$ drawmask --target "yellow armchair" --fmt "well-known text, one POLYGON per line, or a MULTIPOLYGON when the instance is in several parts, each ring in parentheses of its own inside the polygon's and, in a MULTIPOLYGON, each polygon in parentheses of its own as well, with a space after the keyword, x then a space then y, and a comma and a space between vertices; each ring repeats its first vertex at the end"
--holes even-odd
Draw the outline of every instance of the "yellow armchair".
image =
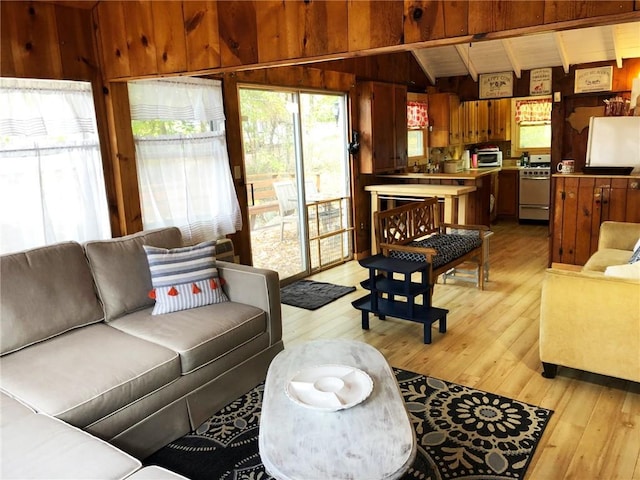
POLYGON ((634 245, 640 237, 640 224, 605 222, 601 227, 598 252, 593 255, 582 270, 577 272, 552 268, 547 270, 543 281, 541 302, 539 350, 545 377, 552 378, 556 375, 558 365, 629 380, 640 382, 640 280, 607 276, 603 273, 607 265, 628 262, 634 245))

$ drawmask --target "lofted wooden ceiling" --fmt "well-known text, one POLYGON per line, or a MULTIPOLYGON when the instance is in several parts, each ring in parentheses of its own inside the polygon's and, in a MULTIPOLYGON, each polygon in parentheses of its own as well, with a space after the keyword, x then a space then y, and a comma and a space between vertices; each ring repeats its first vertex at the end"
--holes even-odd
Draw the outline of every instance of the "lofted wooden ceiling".
POLYGON ((479 41, 473 43, 412 50, 413 54, 432 84, 440 77, 463 76, 470 75, 476 82, 479 74, 513 71, 516 77, 520 78, 522 70, 562 66, 567 73, 571 65, 582 64, 603 61, 616 61, 618 67, 622 67, 622 63, 625 58, 640 58, 640 22, 632 22, 618 24, 519 36, 507 39, 479 41))

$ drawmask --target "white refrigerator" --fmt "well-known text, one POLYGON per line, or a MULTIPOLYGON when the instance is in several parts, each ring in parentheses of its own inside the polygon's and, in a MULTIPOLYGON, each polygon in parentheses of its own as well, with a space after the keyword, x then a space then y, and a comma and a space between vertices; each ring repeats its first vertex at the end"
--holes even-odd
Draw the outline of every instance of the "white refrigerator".
POLYGON ((586 165, 597 167, 633 167, 633 173, 640 173, 640 116, 622 116, 618 117, 592 117, 590 121, 587 148, 586 165))

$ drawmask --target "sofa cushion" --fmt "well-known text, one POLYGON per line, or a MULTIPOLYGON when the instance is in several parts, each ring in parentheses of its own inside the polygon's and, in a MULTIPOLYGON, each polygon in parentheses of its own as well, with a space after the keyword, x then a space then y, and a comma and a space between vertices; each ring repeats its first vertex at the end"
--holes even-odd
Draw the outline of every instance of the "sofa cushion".
POLYGON ((81 246, 73 241, 6 255, 0 256, 0 319, 0 354, 5 354, 54 336, 74 328, 101 321, 103 317, 102 309, 94 290, 91 273, 81 246))
POLYGON ((0 392, 0 433, 6 427, 11 424, 16 423, 27 417, 36 413, 33 409, 4 393, 0 392))
POLYGON ((267 325, 266 315, 263 310, 249 305, 232 302, 226 302, 184 311, 166 314, 159 318, 151 316, 151 309, 136 312, 111 322, 110 325, 127 333, 158 344, 177 352, 181 360, 182 373, 186 374, 209 363, 266 331, 267 325))
POLYGON ((9 479, 122 479, 137 471, 141 465, 139 461, 109 444, 93 436, 59 420, 46 415, 31 413, 8 425, 4 425, 1 432, 0 471, 0 478, 9 479))
POLYGON ((640 280, 640 261, 631 264, 613 265, 607 266, 604 272, 605 276, 621 278, 634 279, 640 280))
POLYGON ((155 344, 127 334, 103 323, 82 327, 0 358, 0 369, 2 373, 2 389, 37 410, 59 418, 81 428, 85 427, 96 421, 179 378, 180 374, 180 361, 175 352, 155 344))
POLYGON ((167 249, 144 245, 143 247, 146 254, 151 276, 153 289, 151 293, 156 302, 151 314, 156 315, 194 308, 216 303, 229 301, 222 288, 222 281, 219 277, 215 257, 215 241, 208 241, 197 245, 172 249, 167 249))
MULTIPOLYGON (((437 253, 433 258, 433 263, 432 268, 436 269, 469 252, 482 245, 482 240, 478 234, 435 234, 425 239, 409 242, 409 246, 434 248, 437 253)), ((425 255, 415 252, 410 252, 391 250, 389 253, 389 257, 419 262, 426 262, 425 255)))
POLYGON ((621 250, 609 248, 607 248, 595 251, 585 264, 583 268, 584 271, 591 271, 604 272, 607 267, 613 265, 619 265, 630 262, 629 261, 631 254, 630 250, 621 250))
POLYGON ((114 239, 87 242, 84 246, 93 274, 98 292, 104 308, 105 320, 109 321, 131 312, 152 306, 155 301, 147 296, 152 288, 151 278, 143 245, 150 245, 163 248, 175 248, 181 246, 181 234, 178 228, 173 227, 146 231, 114 239))

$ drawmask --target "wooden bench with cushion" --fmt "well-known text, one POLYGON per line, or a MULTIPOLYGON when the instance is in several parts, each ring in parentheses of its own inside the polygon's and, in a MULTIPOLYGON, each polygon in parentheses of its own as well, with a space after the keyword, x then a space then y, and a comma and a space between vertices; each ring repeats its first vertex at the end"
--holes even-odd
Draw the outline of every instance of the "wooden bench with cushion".
MULTIPOLYGON (((426 262, 430 265, 428 273, 428 280, 431 287, 431 293, 439 275, 465 262, 475 263, 481 273, 485 262, 483 245, 484 237, 489 230, 487 226, 449 224, 440 222, 438 199, 434 197, 418 202, 414 202, 388 210, 376 212, 374 216, 376 244, 379 252, 386 256, 419 262, 426 262)), ((484 289, 484 275, 479 275, 478 287, 484 289)))

